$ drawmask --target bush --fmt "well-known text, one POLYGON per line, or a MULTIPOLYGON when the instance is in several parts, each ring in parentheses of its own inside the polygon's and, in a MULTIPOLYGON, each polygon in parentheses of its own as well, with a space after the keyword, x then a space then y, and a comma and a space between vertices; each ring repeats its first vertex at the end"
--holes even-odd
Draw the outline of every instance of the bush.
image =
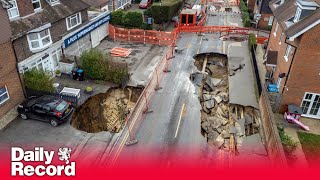
POLYGON ((298 143, 293 140, 290 136, 286 134, 284 128, 279 126, 278 125, 278 130, 280 138, 284 148, 285 152, 291 154, 296 148, 298 144, 298 143))
POLYGON ((111 56, 109 55, 104 54, 104 53, 97 49, 92 49, 88 51, 86 51, 81 55, 80 60, 81 67, 89 78, 99 81, 99 82, 104 81, 110 81, 119 84, 128 76, 128 71, 127 66, 122 63, 123 64, 113 62, 111 56))
POLYGON ((146 30, 152 30, 152 25, 148 25, 147 23, 143 22, 140 28, 146 30))
POLYGON ((147 16, 152 16, 151 9, 151 7, 150 7, 142 13, 147 16))
POLYGON ((123 21, 124 26, 130 28, 140 28, 143 22, 143 16, 141 12, 129 12, 131 11, 127 12, 124 16, 123 21))
POLYGON ((249 35, 248 42, 249 49, 251 49, 252 45, 256 46, 257 44, 257 42, 256 37, 254 33, 250 33, 249 35))
POLYGON ((26 72, 25 72, 23 77, 26 88, 31 90, 45 92, 51 93, 54 92, 53 81, 51 75, 43 71, 43 70, 32 69, 26 72))
POLYGON ((170 21, 173 16, 177 13, 182 6, 183 2, 182 0, 176 0, 178 1, 172 0, 163 0, 162 4, 160 6, 160 3, 153 3, 151 7, 151 10, 152 16, 154 19, 155 23, 159 24, 170 21))
POLYGON ((110 21, 111 24, 114 25, 121 25, 119 26, 123 25, 123 19, 125 15, 125 12, 122 10, 116 10, 118 11, 114 11, 111 13, 111 17, 112 17, 110 21))

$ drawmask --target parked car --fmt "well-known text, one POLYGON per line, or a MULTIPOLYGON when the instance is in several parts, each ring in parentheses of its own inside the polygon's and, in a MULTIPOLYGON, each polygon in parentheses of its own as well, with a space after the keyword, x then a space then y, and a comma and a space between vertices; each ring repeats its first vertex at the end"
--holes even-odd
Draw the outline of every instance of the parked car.
POLYGON ((152 0, 141 0, 140 5, 139 3, 139 8, 144 9, 146 9, 152 5, 152 0))
POLYGON ((45 95, 46 96, 36 97, 32 97, 26 100, 18 106, 17 110, 21 118, 25 120, 29 119, 33 119, 43 121, 49 122, 52 126, 56 127, 66 121, 70 115, 71 115, 74 110, 74 108, 72 107, 70 102, 67 102, 62 99, 53 96, 45 95))

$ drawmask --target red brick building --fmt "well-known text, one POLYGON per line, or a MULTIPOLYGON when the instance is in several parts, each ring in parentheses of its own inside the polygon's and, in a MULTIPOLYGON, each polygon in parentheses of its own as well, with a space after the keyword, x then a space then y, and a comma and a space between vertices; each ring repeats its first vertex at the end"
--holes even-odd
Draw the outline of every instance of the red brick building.
POLYGON ((283 112, 286 104, 294 104, 302 107, 303 112, 305 117, 320 118, 320 61, 320 0, 287 0, 283 1, 279 0, 272 0, 269 5, 275 17, 273 24, 267 49, 267 56, 271 55, 274 58, 268 58, 267 63, 267 67, 272 75, 273 83, 277 85, 279 92, 282 96, 280 104, 280 111, 283 112))
POLYGON ((19 104, 24 99, 24 95, 22 89, 21 84, 17 70, 16 65, 17 65, 15 56, 12 44, 10 40, 11 34, 9 23, 9 19, 7 14, 7 10, 0 6, 0 22, 1 26, 0 31, 0 50, 1 48, 0 55, 0 118, 4 116, 8 112, 19 104))
POLYGON ((255 6, 253 12, 254 13, 257 20, 257 28, 262 29, 267 29, 271 27, 274 19, 273 14, 269 6, 269 4, 271 0, 256 0, 255 6))

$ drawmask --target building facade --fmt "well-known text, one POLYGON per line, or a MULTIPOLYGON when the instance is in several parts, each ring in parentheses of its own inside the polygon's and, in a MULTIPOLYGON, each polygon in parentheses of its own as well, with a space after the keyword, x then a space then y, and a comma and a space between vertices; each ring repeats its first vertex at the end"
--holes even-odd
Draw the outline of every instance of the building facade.
POLYGON ((274 15, 273 24, 267 49, 267 56, 272 53, 274 63, 267 63, 268 70, 272 75, 273 83, 277 85, 279 92, 282 97, 280 103, 280 112, 284 112, 286 104, 294 104, 302 107, 303 112, 303 116, 320 119, 320 63, 320 40, 319 36, 320 30, 320 0, 274 0, 270 2, 270 7, 274 15))
POLYGON ((93 45, 99 44, 102 39, 98 37, 100 30, 104 34, 103 39, 108 32, 106 22, 98 24, 95 28, 88 28, 93 24, 98 23, 100 16, 96 17, 98 19, 89 19, 88 14, 88 8, 91 6, 80 0, 7 0, 12 5, 7 11, 10 21, 11 28, 13 33, 12 40, 14 49, 17 59, 19 73, 23 74, 25 72, 33 68, 46 71, 54 76, 57 69, 64 73, 71 73, 72 66, 76 66, 75 59, 79 57, 81 53, 93 47, 93 45), (79 35, 77 38, 73 37, 73 42, 66 45, 65 40, 74 35, 75 34, 79 35), (105 27, 99 29, 98 27, 103 26, 105 27), (86 32, 78 33, 84 30, 86 32))
POLYGON ((24 100, 24 96, 19 76, 17 71, 16 64, 16 60, 12 44, 10 39, 11 35, 11 32, 9 23, 9 19, 7 14, 7 10, 1 6, 0 9, 0 22, 1 26, 0 31, 0 50, 1 48, 0 55, 0 119, 7 113, 16 106, 24 100))
POLYGON ((273 22, 274 17, 271 10, 269 6, 269 4, 271 0, 256 0, 256 1, 253 12, 254 14, 254 16, 257 22, 257 28, 262 29, 268 30, 272 28, 271 27, 273 22))

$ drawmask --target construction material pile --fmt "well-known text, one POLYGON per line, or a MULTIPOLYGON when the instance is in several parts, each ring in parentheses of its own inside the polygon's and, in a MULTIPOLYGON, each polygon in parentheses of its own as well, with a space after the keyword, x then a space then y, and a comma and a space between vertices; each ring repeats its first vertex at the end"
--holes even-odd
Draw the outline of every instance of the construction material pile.
POLYGON ((105 93, 101 93, 91 97, 82 105, 76 109, 71 121, 71 125, 77 129, 90 133, 96 133, 101 131, 118 132, 123 128, 127 116, 133 108, 136 102, 142 91, 142 89, 134 88, 120 89, 122 88, 112 88, 105 93))
POLYGON ((215 147, 228 150, 228 151, 237 152, 241 145, 244 137, 254 134, 259 133, 259 112, 251 107, 245 107, 238 105, 229 104, 229 82, 228 80, 229 74, 227 57, 222 54, 213 53, 209 54, 202 54, 195 56, 195 65, 200 72, 195 73, 191 75, 191 79, 198 88, 198 94, 200 103, 202 108, 201 113, 201 123, 202 133, 209 143, 215 147))
POLYGON ((117 57, 127 57, 131 54, 132 50, 132 49, 123 48, 117 47, 116 47, 112 49, 111 50, 110 52, 112 56, 117 57))

